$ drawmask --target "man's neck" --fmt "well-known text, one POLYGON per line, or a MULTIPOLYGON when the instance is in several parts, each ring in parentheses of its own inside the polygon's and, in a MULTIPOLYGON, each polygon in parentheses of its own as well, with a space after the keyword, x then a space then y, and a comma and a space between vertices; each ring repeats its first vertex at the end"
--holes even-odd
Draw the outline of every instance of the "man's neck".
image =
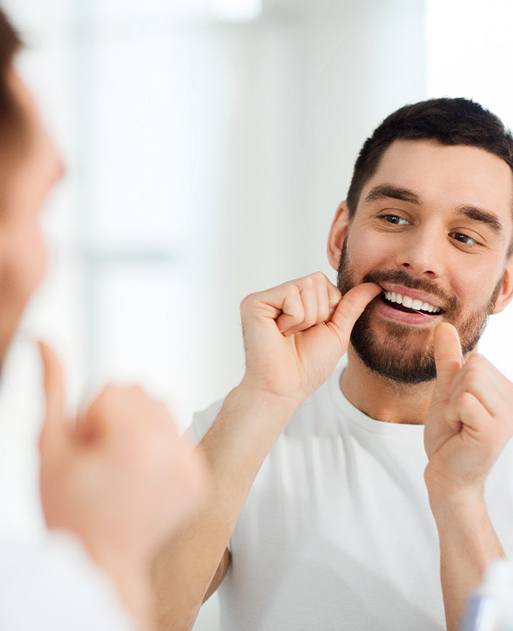
POLYGON ((385 378, 369 370, 357 355, 351 345, 348 351, 348 357, 347 368, 343 371, 340 381, 340 387, 345 397, 358 409, 371 418, 386 422, 409 424, 424 424, 430 403, 435 381, 412 385, 399 383, 385 378))

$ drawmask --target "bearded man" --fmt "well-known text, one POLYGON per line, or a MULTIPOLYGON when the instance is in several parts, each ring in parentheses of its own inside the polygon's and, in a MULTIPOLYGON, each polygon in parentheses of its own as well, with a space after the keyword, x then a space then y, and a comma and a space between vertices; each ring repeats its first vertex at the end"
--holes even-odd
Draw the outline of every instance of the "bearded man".
POLYGON ((328 238, 328 258, 339 278, 336 287, 320 272, 247 297, 241 307, 247 365, 243 380, 223 401, 197 416, 191 428, 211 466, 216 489, 208 509, 161 554, 156 573, 162 630, 190 630, 202 602, 219 587, 223 631, 436 630, 457 630, 465 602, 490 561, 513 552, 513 453, 509 440, 513 433, 513 384, 475 349, 489 315, 505 309, 513 294, 513 138, 496 116, 468 99, 433 99, 403 107, 389 116, 366 141, 358 157, 346 201, 337 209, 328 238))

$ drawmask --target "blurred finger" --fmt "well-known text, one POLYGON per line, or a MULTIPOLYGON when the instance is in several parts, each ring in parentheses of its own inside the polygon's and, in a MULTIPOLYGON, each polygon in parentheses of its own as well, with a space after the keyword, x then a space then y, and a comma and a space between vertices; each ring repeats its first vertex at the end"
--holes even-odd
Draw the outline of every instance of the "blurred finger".
POLYGON ((45 410, 43 427, 41 436, 43 440, 60 434, 66 414, 66 402, 64 372, 61 364, 57 356, 51 348, 43 341, 39 341, 38 344, 43 367, 43 385, 45 396, 45 410))

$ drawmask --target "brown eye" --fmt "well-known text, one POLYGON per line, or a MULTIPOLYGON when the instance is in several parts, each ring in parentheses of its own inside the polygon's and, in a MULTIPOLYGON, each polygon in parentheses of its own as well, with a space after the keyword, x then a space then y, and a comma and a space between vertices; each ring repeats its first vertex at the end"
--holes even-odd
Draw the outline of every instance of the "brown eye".
POLYGON ((455 232, 449 234, 451 236, 456 240, 465 245, 469 246, 473 246, 478 245, 478 242, 474 239, 463 233, 455 232))
POLYGON ((380 215, 379 218, 383 219, 388 223, 396 225, 404 225, 409 223, 407 220, 400 216, 392 214, 386 214, 384 215, 380 215), (405 222, 406 223, 401 223, 401 222, 405 222))

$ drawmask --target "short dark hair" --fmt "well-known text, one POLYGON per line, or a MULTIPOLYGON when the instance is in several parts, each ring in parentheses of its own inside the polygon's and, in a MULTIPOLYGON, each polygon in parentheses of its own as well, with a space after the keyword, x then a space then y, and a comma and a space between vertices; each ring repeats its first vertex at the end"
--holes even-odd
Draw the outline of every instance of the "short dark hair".
POLYGON ((26 113, 18 101, 12 89, 12 78, 11 74, 15 56, 22 47, 22 41, 4 12, 0 8, 0 218, 5 217, 6 197, 13 174, 25 158, 30 148, 30 128, 26 113))
POLYGON ((365 142, 356 161, 347 197, 348 212, 350 219, 354 216, 363 187, 376 171, 384 153, 395 140, 434 140, 444 145, 466 145, 481 148, 503 159, 513 172, 513 136, 498 117, 474 101, 464 98, 437 98, 403 106, 385 119, 365 142))
POLYGON ((0 9, 0 129, 2 133, 14 123, 19 121, 20 112, 9 87, 8 80, 9 71, 15 56, 21 47, 22 43, 21 39, 2 9, 0 9))

